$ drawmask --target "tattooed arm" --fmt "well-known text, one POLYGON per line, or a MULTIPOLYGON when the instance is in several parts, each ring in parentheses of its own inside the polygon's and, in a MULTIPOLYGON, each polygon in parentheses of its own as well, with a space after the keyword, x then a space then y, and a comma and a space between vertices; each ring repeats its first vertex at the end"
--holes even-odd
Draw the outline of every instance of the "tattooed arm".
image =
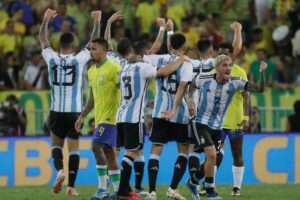
POLYGON ((264 92, 265 86, 265 73, 264 75, 265 70, 267 67, 267 63, 266 63, 262 61, 261 60, 260 69, 260 79, 257 85, 256 83, 255 83, 251 81, 250 80, 247 84, 246 90, 251 91, 258 92, 262 92, 260 93, 264 92))
POLYGON ((107 23, 107 24, 104 35, 104 39, 106 39, 109 45, 109 50, 113 50, 113 48, 111 40, 111 25, 116 21, 124 18, 124 17, 121 12, 122 11, 117 11, 119 12, 114 13, 109 19, 107 23))
POLYGON ((159 31, 158 35, 156 39, 148 53, 149 55, 157 53, 160 49, 163 42, 165 30, 165 19, 161 18, 157 18, 156 20, 157 24, 161 27, 159 31))
POLYGON ((90 41, 89 41, 86 46, 87 48, 92 40, 97 38, 100 37, 100 27, 101 15, 101 11, 93 11, 91 14, 94 21, 94 26, 90 37, 90 41))
POLYGON ((50 43, 48 39, 48 25, 49 21, 56 17, 57 13, 55 10, 52 10, 48 8, 45 13, 44 16, 43 21, 40 28, 39 33, 39 38, 41 46, 42 50, 43 49, 50 46, 50 43))

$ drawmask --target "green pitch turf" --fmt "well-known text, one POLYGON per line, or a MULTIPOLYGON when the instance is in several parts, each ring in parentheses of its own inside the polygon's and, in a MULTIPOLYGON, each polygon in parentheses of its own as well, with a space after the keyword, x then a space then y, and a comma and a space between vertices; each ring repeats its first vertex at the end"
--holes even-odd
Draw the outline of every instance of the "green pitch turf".
MULTIPOLYGON (((241 197, 231 197, 231 186, 227 185, 219 185, 217 189, 220 195, 225 200, 300 200, 300 192, 299 185, 287 185, 243 185, 241 197)), ((73 198, 68 198, 65 194, 65 186, 63 191, 58 194, 53 194, 51 186, 34 186, 30 187, 0 187, 0 200, 46 200, 50 199, 59 200, 69 199, 80 200, 89 200, 89 198, 96 190, 98 186, 78 186, 76 189, 80 196, 73 198)), ((158 196, 157 200, 170 200, 165 195, 168 186, 162 185, 157 186, 158 192, 158 196)), ((185 196, 187 200, 191 199, 190 194, 186 187, 182 185, 178 188, 184 196, 185 196)), ((201 200, 205 200, 205 197, 201 197, 201 200)))

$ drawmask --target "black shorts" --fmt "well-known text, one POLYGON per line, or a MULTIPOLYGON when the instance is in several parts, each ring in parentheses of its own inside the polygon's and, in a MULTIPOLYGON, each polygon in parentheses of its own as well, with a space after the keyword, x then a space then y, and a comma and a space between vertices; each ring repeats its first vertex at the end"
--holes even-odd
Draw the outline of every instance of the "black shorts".
POLYGON ((193 149, 200 151, 198 152, 202 152, 203 148, 214 145, 215 147, 217 152, 219 152, 221 144, 221 130, 215 130, 210 128, 206 125, 198 123, 194 123, 193 126, 193 132, 195 140, 195 148, 193 149))
POLYGON ((162 145, 167 143, 169 141, 176 141, 177 143, 184 144, 188 144, 189 140, 188 133, 188 125, 186 124, 182 124, 170 122, 169 121, 157 118, 153 118, 152 130, 151 132, 150 139, 153 144, 158 144, 162 145))
POLYGON ((66 113, 50 111, 50 113, 48 121, 48 127, 51 131, 54 134, 58 137, 62 139, 63 139, 67 137, 73 139, 79 139, 79 136, 80 134, 76 132, 75 127, 75 123, 80 115, 80 113, 66 113))
POLYGON ((129 151, 133 151, 144 148, 143 147, 144 141, 144 124, 142 123, 118 123, 117 126, 117 149, 120 149, 121 147, 125 147, 125 150, 129 151))

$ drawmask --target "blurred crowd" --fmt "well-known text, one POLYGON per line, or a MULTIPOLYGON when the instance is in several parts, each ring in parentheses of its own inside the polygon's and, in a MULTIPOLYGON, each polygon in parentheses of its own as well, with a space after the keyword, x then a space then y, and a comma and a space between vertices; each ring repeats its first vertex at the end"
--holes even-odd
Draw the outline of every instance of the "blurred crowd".
MULTIPOLYGON (((101 33, 103 37, 107 21, 114 12, 121 11, 125 17, 112 25, 112 42, 115 47, 120 39, 127 37, 133 40, 143 40, 151 46, 155 39, 159 29, 154 20, 158 17, 169 18, 173 20, 175 25, 175 31, 181 32, 186 36, 188 49, 187 54, 193 58, 197 58, 195 47, 198 39, 209 38, 215 47, 226 42, 232 43, 233 33, 230 24, 235 20, 242 24, 243 49, 234 62, 246 70, 250 80, 257 81, 258 77, 256 72, 259 68, 259 60, 265 60, 268 64, 266 75, 268 87, 285 89, 295 87, 300 84, 300 0, 63 0, 1 0, 0 5, 0 91, 23 90, 45 90, 49 89, 47 68, 42 58, 38 38, 39 27, 42 21, 44 12, 48 7, 57 10, 58 16, 49 24, 49 39, 52 46, 57 51, 59 47, 59 38, 62 33, 70 31, 75 34, 77 49, 83 47, 87 42, 92 25, 90 14, 92 10, 102 10, 101 33)), ((167 53, 166 45, 163 45, 159 53, 167 53)))

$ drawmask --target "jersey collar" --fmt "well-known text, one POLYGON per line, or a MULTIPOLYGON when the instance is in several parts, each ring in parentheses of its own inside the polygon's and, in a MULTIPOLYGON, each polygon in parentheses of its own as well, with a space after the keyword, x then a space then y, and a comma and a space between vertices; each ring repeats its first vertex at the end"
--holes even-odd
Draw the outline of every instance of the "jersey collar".
POLYGON ((107 57, 102 63, 98 64, 96 64, 96 67, 99 68, 103 66, 108 60, 107 57))

